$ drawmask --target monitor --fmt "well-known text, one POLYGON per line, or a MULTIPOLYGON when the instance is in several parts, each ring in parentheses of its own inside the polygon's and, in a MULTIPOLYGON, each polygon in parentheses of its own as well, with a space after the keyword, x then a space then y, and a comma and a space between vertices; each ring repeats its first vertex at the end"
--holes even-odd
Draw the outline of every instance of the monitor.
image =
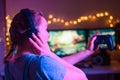
POLYGON ((73 29, 75 30, 50 30, 48 31, 50 35, 50 37, 48 41, 48 43, 50 47, 51 50, 56 54, 61 57, 68 55, 70 55, 78 52, 85 49, 86 47, 86 39, 85 34, 86 36, 86 31, 85 30, 77 29, 79 30, 75 29, 77 30, 73 29))

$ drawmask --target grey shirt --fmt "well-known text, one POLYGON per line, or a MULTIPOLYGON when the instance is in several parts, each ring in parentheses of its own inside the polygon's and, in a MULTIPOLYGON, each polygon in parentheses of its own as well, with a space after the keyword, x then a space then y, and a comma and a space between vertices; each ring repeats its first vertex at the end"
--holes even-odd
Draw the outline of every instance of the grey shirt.
POLYGON ((63 80, 64 76, 66 72, 66 67, 61 64, 61 63, 54 59, 49 56, 41 55, 42 56, 31 54, 26 54, 22 56, 14 60, 16 61, 13 63, 7 63, 5 66, 5 76, 6 80, 63 80))

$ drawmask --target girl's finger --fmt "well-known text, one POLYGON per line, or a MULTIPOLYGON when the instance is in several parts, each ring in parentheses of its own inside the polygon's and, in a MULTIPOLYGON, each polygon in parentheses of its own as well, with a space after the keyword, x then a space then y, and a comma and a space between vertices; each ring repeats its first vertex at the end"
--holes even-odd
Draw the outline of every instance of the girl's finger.
POLYGON ((42 37, 40 33, 38 31, 37 36, 42 43, 44 43, 44 42, 43 38, 40 37, 42 37))
POLYGON ((43 41, 33 33, 32 32, 32 37, 34 41, 35 43, 36 41, 36 44, 40 47, 43 45, 43 41))
POLYGON ((36 47, 35 48, 39 50, 40 49, 40 45, 39 45, 31 38, 29 38, 29 40, 32 46, 36 47))

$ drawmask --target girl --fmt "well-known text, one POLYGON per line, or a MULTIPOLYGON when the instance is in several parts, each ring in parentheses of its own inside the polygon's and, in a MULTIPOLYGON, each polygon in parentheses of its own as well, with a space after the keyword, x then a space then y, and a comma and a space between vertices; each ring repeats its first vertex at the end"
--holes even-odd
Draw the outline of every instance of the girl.
POLYGON ((94 49, 94 44, 93 44, 96 38, 94 35, 89 41, 89 43, 87 49, 79 52, 73 55, 68 56, 61 58, 60 58, 57 56, 52 52, 51 52, 47 42, 49 37, 49 35, 47 31, 47 27, 48 27, 46 19, 43 16, 40 12, 28 9, 22 9, 19 13, 15 15, 11 24, 10 31, 10 35, 12 43, 10 52, 9 52, 5 58, 5 64, 6 62, 5 69, 5 76, 6 80, 87 80, 87 78, 83 71, 73 66, 73 65, 79 61, 83 60, 85 58, 94 53, 93 47, 94 49))

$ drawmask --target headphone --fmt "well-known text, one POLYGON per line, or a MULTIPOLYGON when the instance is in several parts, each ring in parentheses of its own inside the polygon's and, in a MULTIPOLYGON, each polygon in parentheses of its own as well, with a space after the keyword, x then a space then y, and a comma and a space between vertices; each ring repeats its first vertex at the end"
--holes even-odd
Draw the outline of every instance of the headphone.
POLYGON ((35 24, 34 23, 32 14, 30 10, 28 9, 22 9, 21 12, 22 13, 25 15, 28 20, 30 28, 29 28, 25 33, 27 37, 31 37, 32 36, 32 32, 33 33, 37 34, 38 30, 35 28, 35 24))

